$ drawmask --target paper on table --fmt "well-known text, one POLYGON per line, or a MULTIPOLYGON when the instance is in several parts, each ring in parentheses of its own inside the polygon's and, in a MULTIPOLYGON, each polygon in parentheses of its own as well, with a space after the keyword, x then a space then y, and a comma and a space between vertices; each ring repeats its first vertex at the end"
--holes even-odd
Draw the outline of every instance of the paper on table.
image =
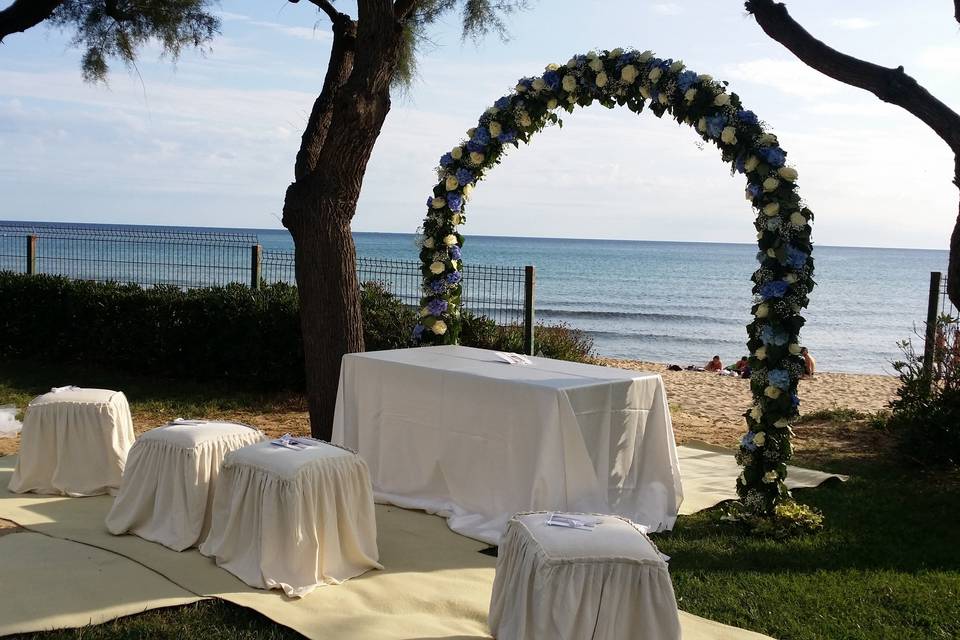
POLYGON ((552 512, 547 516, 546 524, 552 526, 557 526, 592 531, 598 522, 595 520, 591 520, 566 514, 561 514, 552 512))
POLYGON ((515 353, 501 352, 494 352, 498 357, 510 364, 532 364, 532 361, 524 355, 515 353))

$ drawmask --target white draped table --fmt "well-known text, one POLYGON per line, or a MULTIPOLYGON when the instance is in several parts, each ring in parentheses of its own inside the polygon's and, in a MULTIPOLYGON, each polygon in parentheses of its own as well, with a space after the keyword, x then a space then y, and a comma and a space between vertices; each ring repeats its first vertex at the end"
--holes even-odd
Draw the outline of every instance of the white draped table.
POLYGON ((522 511, 551 510, 618 514, 656 531, 672 528, 682 497, 676 449, 663 381, 655 374, 538 358, 529 365, 508 365, 491 351, 455 346, 442 346, 345 355, 343 359, 332 440, 357 451, 369 466, 376 501, 420 509, 445 516, 452 531, 497 545, 511 516, 522 511))

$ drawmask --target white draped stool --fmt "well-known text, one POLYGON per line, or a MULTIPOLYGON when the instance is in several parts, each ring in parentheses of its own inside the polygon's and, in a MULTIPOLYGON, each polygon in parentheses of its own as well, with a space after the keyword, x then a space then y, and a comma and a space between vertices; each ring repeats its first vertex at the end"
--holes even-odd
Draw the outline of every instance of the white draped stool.
POLYGON ((510 520, 500 545, 489 615, 491 633, 500 640, 540 640, 546 638, 570 640, 630 640, 635 639, 668 640, 680 638, 679 614, 666 563, 648 537, 628 520, 615 516, 576 516, 599 523, 591 531, 547 525, 548 512, 519 514, 510 520))
POLYGON ((114 493, 119 487, 128 452, 135 439, 128 402, 123 392, 66 387, 38 396, 26 408, 21 438, 20 455, 8 486, 10 491, 17 493, 33 492, 41 494, 56 494, 77 497, 114 493))
POLYGON ((322 585, 336 584, 375 568, 380 569, 372 488, 366 464, 353 452, 320 441, 300 438, 301 448, 295 450, 266 441, 237 450, 227 455, 216 490, 211 531, 200 547, 200 553, 214 558, 218 565, 254 588, 281 588, 289 597, 303 597, 322 585))
POLYGON ((107 529, 114 535, 130 533, 178 551, 200 544, 209 530, 214 492, 224 457, 231 451, 264 440, 264 435, 259 430, 245 425, 225 422, 189 421, 176 421, 170 424, 153 429, 141 436, 131 448, 119 492, 106 519, 107 529))

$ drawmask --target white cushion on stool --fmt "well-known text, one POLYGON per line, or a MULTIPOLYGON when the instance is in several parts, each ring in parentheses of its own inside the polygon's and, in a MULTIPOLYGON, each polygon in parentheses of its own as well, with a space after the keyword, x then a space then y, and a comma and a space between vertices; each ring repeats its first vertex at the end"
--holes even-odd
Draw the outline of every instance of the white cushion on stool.
POLYGON ((37 397, 27 406, 21 436, 20 455, 8 486, 11 492, 69 495, 74 497, 98 495, 113 492, 119 487, 128 451, 135 440, 128 402, 122 392, 98 389, 71 389, 55 393, 51 392, 37 397))
POLYGON ((666 564, 651 541, 629 521, 615 516, 587 516, 600 522, 592 531, 545 525, 548 513, 518 514, 510 521, 500 546, 489 616, 490 631, 500 640, 538 640, 546 638, 577 640, 680 639, 680 628, 676 601, 666 564))
POLYGON ((371 484, 366 464, 354 453, 325 443, 295 451, 265 441, 230 453, 225 459, 214 502, 211 530, 199 552, 214 557, 217 564, 255 588, 282 588, 289 597, 302 597, 321 585, 336 584, 374 568, 379 568, 374 505, 371 484))
POLYGON ((131 533, 178 551, 200 544, 209 529, 214 492, 221 465, 227 453, 262 440, 265 436, 258 430, 241 424, 220 422, 200 422, 196 423, 175 423, 156 428, 142 435, 131 448, 119 493, 106 520, 107 529, 114 535, 131 533))

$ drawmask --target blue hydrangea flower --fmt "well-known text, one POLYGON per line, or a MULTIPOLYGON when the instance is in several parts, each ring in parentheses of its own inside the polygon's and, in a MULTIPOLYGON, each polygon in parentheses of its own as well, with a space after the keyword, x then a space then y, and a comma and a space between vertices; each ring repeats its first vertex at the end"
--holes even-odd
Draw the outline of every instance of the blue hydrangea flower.
POLYGON ((779 298, 783 296, 789 288, 789 283, 783 280, 776 280, 767 283, 762 286, 760 290, 760 295, 766 299, 773 298, 779 298))
POLYGON ((678 75, 677 82, 677 86, 682 92, 686 92, 696 82, 698 77, 697 73, 691 70, 685 70, 678 75))
POLYGON ((488 129, 485 127, 477 127, 475 130, 471 140, 478 142, 483 145, 487 145, 490 141, 490 135, 488 129))
POLYGON ((454 285, 458 283, 462 280, 462 274, 458 271, 453 271, 446 276, 446 282, 450 285, 454 285))
POLYGON ((755 125, 759 122, 758 118, 756 114, 750 110, 739 110, 737 114, 740 121, 751 125, 755 125))
POLYGON ((427 309, 431 315, 438 316, 447 310, 448 306, 449 306, 447 301, 440 299, 432 299, 427 305, 427 309))
POLYGON ((474 174, 469 170, 465 168, 460 168, 456 171, 455 176, 457 179, 460 186, 465 186, 474 180, 474 174))
POLYGON ((449 257, 453 260, 460 260, 462 256, 461 248, 457 245, 452 245, 449 250, 449 257))
POLYGON ((414 340, 419 341, 425 329, 423 325, 418 323, 413 329, 412 336, 414 340))
POLYGON ((551 70, 543 74, 542 78, 547 88, 555 92, 561 85, 561 76, 555 71, 551 70))
POLYGON ((782 167, 785 163, 785 152, 778 147, 760 147, 758 150, 758 154, 769 164, 773 167, 776 168, 782 167))
POLYGON ((741 174, 745 173, 745 161, 744 156, 741 155, 735 160, 734 165, 736 171, 741 174))
POLYGON ((435 293, 439 293, 443 292, 446 288, 447 284, 445 279, 439 279, 433 281, 429 283, 429 287, 431 291, 435 293))
POLYGON ((762 264, 768 257, 766 253, 766 252, 761 250, 757 252, 756 256, 756 260, 760 263, 762 264))
POLYGON ((428 197, 426 203, 427 208, 431 207, 432 203, 433 197, 428 197))
POLYGON ((510 106, 510 96, 504 96, 495 101, 494 105, 497 109, 502 110, 507 110, 510 106))
POLYGON ((498 140, 503 144, 511 143, 515 141, 517 135, 515 131, 502 132, 498 137, 498 140))
POLYGON ((726 125, 726 117, 719 113, 718 115, 712 116, 706 118, 707 132, 710 137, 717 138, 721 135, 723 129, 726 125))
POLYGON ((776 369, 768 372, 767 378, 770 384, 783 390, 787 390, 790 385, 790 377, 788 371, 784 369, 776 369))
POLYGON ((763 190, 762 185, 750 183, 747 188, 747 192, 751 195, 751 198, 756 198, 762 194, 763 190))
POLYGON ((808 258, 808 254, 792 245, 788 245, 786 249, 786 264, 795 269, 800 269, 804 267, 808 258))
POLYGON ((466 143, 466 147, 468 152, 472 152, 483 153, 486 149, 485 145, 475 140, 471 140, 466 143))
POLYGON ((460 212, 462 205, 462 194, 455 192, 448 192, 447 197, 447 204, 451 211, 456 212, 460 212))
POLYGON ((800 400, 797 394, 791 394, 791 402, 794 409, 798 408, 800 404, 800 400))
POLYGON ((650 91, 650 96, 651 104, 657 104, 658 102, 659 96, 659 92, 655 89, 650 91))
POLYGON ((753 441, 756 434, 752 431, 748 431, 741 439, 741 446, 748 451, 752 452, 756 450, 757 446, 753 441))
POLYGON ((454 160, 451 153, 449 151, 442 156, 441 155, 440 164, 443 167, 447 167, 453 164, 454 160))
POLYGON ((766 345, 783 346, 787 344, 789 337, 785 331, 767 325, 761 330, 760 337, 761 341, 766 345))

